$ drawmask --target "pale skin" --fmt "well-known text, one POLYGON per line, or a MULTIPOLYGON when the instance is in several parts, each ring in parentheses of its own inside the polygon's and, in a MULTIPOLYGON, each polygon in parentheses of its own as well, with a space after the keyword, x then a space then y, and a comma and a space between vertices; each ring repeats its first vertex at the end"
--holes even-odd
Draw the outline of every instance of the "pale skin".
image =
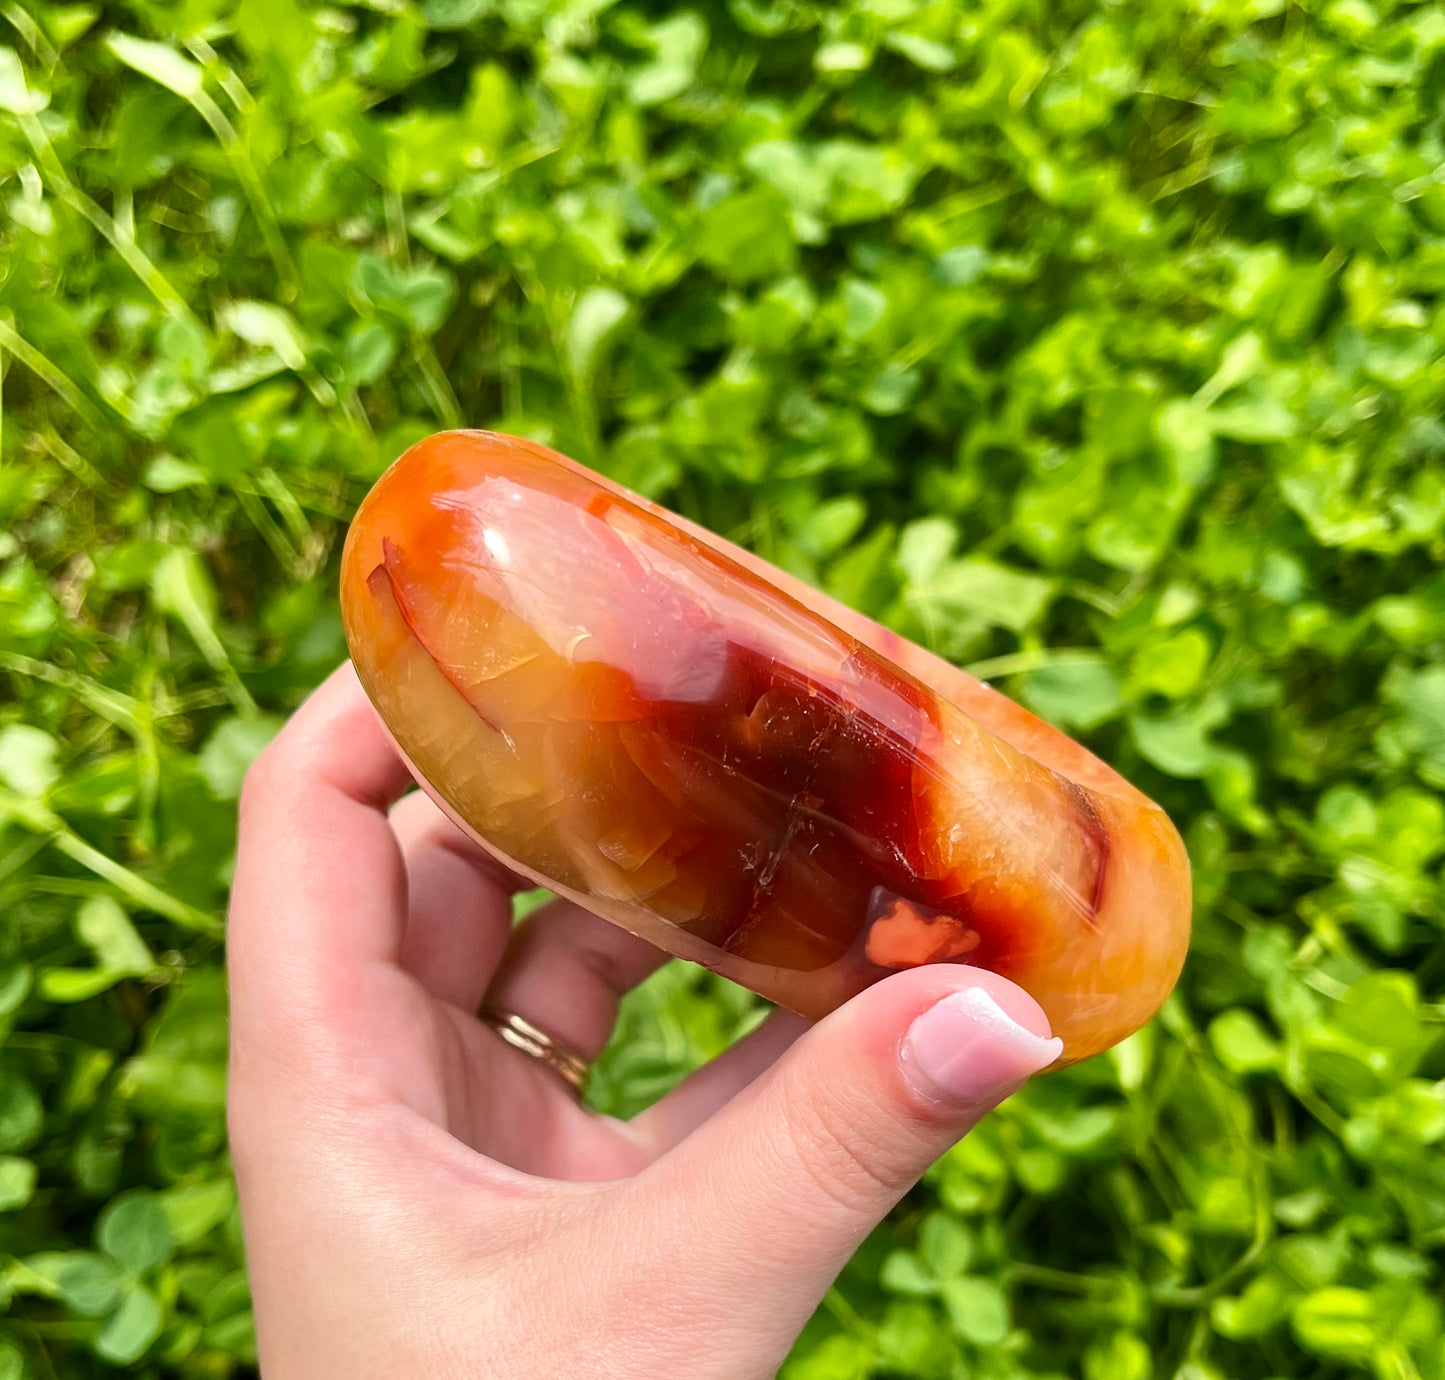
POLYGON ((933 1161, 1059 1050, 1036 1003, 1005 979, 961 965, 938 964, 890 976, 814 1026, 782 1011, 630 1123, 589 1112, 550 1068, 505 1044, 474 1014, 484 998, 521 1015, 591 1060, 608 1042, 620 997, 666 959, 657 950, 568 904, 551 903, 512 928, 510 893, 520 884, 470 843, 410 781, 348 666, 341 668, 299 711, 251 771, 244 790, 229 935, 232 1024, 230 1123, 265 1380, 417 1376, 432 1380, 773 1376, 847 1258, 933 1161))

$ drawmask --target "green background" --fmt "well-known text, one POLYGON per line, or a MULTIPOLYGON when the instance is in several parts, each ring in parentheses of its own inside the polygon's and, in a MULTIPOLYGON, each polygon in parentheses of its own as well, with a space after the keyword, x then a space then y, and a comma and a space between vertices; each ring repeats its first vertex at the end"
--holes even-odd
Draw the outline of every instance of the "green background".
MULTIPOLYGON (((0 1038, 0 1377, 244 1374, 255 1350, 223 1133, 225 1014, 219 937, 241 774, 282 717, 344 654, 334 595, 339 536, 366 486, 411 439, 463 421, 533 435, 675 506, 981 673, 1087 742, 1169 809, 1188 839, 1198 887, 1194 951, 1160 1019, 1110 1054, 1035 1084, 941 1162, 860 1253, 799 1343, 786 1377, 1445 1378, 1445 914, 1445 575, 1445 7, 1383 0, 847 0, 715 0, 688 9, 637 0, 376 0, 319 7, 274 0, 66 5, 0 0, 0 1038)), ((752 999, 692 970, 670 969, 634 997, 595 1093, 613 1111, 640 1106, 754 1018, 752 999)))

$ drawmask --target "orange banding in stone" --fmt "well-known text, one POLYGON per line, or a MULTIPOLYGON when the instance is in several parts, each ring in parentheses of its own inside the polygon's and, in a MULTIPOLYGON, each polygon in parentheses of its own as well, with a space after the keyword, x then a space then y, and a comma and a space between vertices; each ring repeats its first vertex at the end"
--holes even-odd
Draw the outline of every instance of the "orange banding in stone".
POLYGON ((981 941, 978 932, 961 919, 944 914, 925 915, 902 897, 896 897, 888 910, 871 925, 865 944, 865 952, 869 961, 881 967, 909 967, 925 963, 956 960, 975 950, 981 941))

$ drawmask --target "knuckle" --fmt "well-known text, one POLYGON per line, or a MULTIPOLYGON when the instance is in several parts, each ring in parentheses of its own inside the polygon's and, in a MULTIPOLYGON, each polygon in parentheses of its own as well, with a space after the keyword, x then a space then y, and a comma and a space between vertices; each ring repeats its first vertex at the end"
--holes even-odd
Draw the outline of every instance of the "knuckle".
POLYGON ((247 769, 243 778, 238 803, 238 814, 243 825, 249 819, 254 817, 277 792, 281 781, 274 741, 258 755, 247 769))
POLYGON ((277 1161, 317 1151, 332 1156, 357 1143, 371 1143, 358 1133, 357 1123, 365 1108, 351 1095, 356 1081, 352 1068, 323 1050, 307 1049, 305 1042, 279 1038, 255 1039, 235 1033, 231 1039, 226 1102, 227 1143, 239 1183, 272 1173, 277 1161))
POLYGON ((261 1157, 261 1148, 263 1140, 264 1116, 244 1089, 240 1078, 234 1075, 230 1078, 226 1106, 226 1125, 228 1149, 236 1178, 243 1186, 252 1179, 253 1169, 261 1157))
POLYGON ((797 1164, 813 1187, 837 1206, 850 1212, 896 1195, 904 1187, 895 1158, 878 1143, 866 1118, 825 1089, 821 1094, 788 1100, 786 1113, 789 1141, 797 1164))

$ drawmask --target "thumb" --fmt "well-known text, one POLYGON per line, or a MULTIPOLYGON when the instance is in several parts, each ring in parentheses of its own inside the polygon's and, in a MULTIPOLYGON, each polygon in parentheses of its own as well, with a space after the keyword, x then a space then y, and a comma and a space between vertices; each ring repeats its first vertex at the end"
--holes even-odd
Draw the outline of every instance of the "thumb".
POLYGON ((707 1230, 689 1234, 689 1264, 718 1284, 741 1271, 745 1298, 765 1288, 774 1304, 795 1295, 800 1325, 863 1239, 935 1160, 1028 1077, 1056 1061, 1062 1049, 1038 1004, 1020 988, 994 973, 952 965, 932 965, 896 975, 864 991, 805 1033, 773 1067, 642 1176, 707 1230))

